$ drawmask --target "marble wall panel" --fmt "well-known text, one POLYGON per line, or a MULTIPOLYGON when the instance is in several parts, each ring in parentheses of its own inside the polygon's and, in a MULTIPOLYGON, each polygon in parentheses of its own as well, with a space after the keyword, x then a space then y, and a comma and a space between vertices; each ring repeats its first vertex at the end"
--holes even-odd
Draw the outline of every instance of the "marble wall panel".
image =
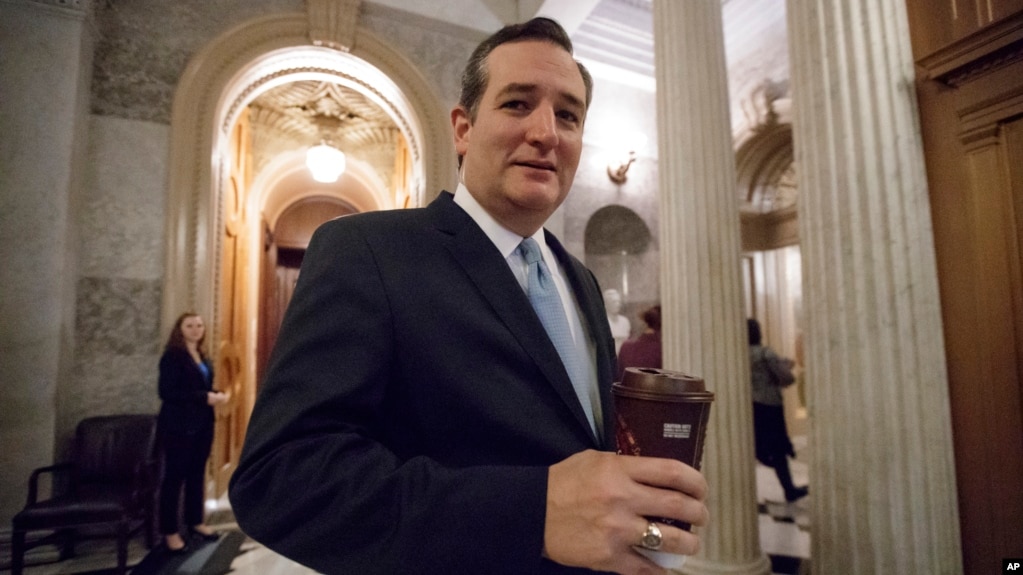
POLYGON ((84 278, 79 279, 76 324, 78 345, 76 349, 81 357, 104 354, 115 355, 131 355, 155 353, 160 339, 158 328, 161 280, 141 280, 118 278, 84 278))
POLYGON ((93 73, 93 113, 169 124, 173 95, 180 77, 191 57, 210 41, 234 26, 253 18, 279 12, 300 12, 304 10, 303 0, 185 0, 170 2, 159 0, 136 0, 131 2, 101 2, 96 13, 99 36, 93 73))
POLYGON ((79 275, 76 286, 74 345, 75 351, 71 379, 61 387, 57 410, 56 434, 58 451, 66 451, 75 425, 84 417, 103 414, 153 411, 152 399, 136 391, 141 376, 154 383, 161 336, 158 331, 163 269, 168 127, 157 123, 94 115, 90 119, 84 180, 80 196, 81 207, 75 215, 79 239, 79 275))
POLYGON ((460 91, 460 79, 463 67, 476 45, 485 37, 485 33, 385 8, 366 5, 360 19, 360 25, 364 26, 401 52, 416 66, 427 81, 433 85, 444 109, 449 109, 457 103, 460 91))
POLYGON ((87 277, 155 279, 163 276, 164 237, 169 131, 167 126, 155 123, 93 115, 91 119, 85 187, 78 223, 81 237, 80 276, 87 277))
POLYGON ((75 332, 76 348, 73 379, 62 390, 56 433, 63 449, 76 423, 84 417, 103 414, 154 412, 158 406, 154 396, 162 335, 159 331, 162 279, 142 279, 99 277, 83 277, 78 282, 75 332))

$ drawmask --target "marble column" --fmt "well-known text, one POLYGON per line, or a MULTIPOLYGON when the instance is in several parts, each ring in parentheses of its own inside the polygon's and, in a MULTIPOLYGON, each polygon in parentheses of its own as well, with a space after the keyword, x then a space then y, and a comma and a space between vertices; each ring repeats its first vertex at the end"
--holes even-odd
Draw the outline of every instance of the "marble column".
POLYGON ((664 367, 703 377, 715 396, 702 469, 710 485, 710 524, 700 531, 704 549, 685 564, 684 573, 769 574, 770 564, 759 543, 746 328, 743 310, 738 196, 730 131, 725 53, 720 1, 654 0, 654 23, 659 151, 661 286, 663 317, 664 367))
POLYGON ((914 72, 904 3, 887 0, 844 0, 840 2, 788 0, 796 161, 799 171, 799 218, 804 274, 805 342, 809 408, 814 425, 810 432, 812 559, 814 573, 960 574, 962 570, 948 390, 932 230, 914 88, 914 72))
POLYGON ((76 189, 80 188, 91 70, 92 45, 89 2, 4 0, 0 7, 0 181, 0 367, 0 530, 8 530, 12 516, 24 506, 30 470, 54 463, 57 388, 71 377, 74 330, 77 245, 75 229, 76 189))

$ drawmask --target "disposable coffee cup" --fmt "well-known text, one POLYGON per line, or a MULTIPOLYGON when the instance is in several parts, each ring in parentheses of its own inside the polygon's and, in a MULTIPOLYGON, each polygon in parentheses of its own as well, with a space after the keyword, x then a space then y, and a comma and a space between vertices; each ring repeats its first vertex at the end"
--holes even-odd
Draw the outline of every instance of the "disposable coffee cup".
MULTIPOLYGON (((621 382, 612 384, 612 395, 616 412, 616 438, 618 454, 676 459, 700 470, 711 405, 715 394, 706 390, 704 381, 700 378, 674 371, 650 368, 626 368, 621 382)), ((686 556, 648 550, 637 546, 639 551, 665 568, 679 569, 686 556)), ((650 521, 689 530, 690 524, 669 518, 649 517, 650 521)))

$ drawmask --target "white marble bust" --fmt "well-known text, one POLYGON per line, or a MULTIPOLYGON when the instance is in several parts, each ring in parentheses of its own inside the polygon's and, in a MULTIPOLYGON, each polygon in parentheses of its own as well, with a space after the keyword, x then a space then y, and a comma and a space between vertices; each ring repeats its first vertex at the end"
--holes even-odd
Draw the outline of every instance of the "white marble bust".
POLYGON ((622 344, 631 334, 631 324, 628 318, 620 313, 622 305, 622 298, 619 292, 615 289, 608 289, 603 292, 606 311, 611 332, 614 338, 616 354, 619 351, 622 344))

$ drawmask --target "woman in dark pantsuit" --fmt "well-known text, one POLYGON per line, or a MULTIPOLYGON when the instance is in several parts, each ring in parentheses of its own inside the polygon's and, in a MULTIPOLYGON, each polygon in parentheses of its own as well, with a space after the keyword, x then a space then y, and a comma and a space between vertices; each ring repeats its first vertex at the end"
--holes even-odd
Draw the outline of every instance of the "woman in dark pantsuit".
POLYGON ((172 552, 183 552, 187 546, 182 536, 178 520, 178 511, 181 492, 184 486, 184 519, 192 538, 214 540, 218 535, 204 523, 204 484, 205 465, 211 450, 214 426, 214 406, 228 401, 228 394, 213 390, 213 369, 203 350, 205 331, 203 320, 198 314, 188 312, 179 317, 171 333, 160 361, 158 389, 162 403, 158 421, 158 428, 164 452, 164 475, 160 492, 159 522, 166 548, 172 552))

